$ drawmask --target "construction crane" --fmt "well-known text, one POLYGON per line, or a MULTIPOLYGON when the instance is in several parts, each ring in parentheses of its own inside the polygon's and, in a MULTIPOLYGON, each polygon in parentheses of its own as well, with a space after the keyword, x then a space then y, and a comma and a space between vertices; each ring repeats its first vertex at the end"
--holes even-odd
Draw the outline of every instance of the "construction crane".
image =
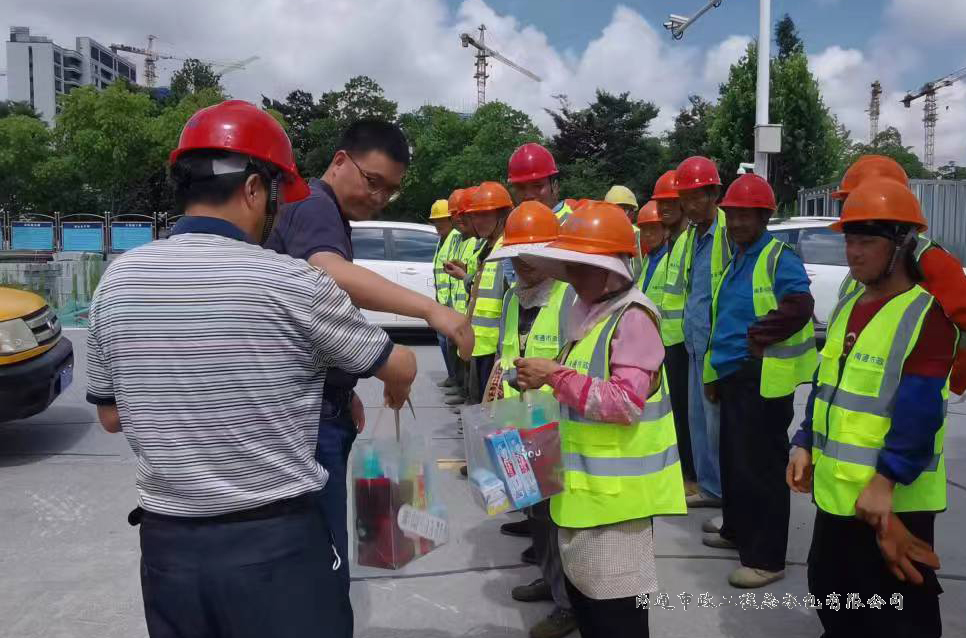
POLYGON ((871 92, 870 105, 868 110, 870 125, 870 131, 869 144, 874 145, 878 134, 880 110, 880 100, 882 92, 881 83, 877 80, 871 84, 871 92))
POLYGON ((923 122, 924 122, 925 139, 924 162, 926 168, 930 171, 934 169, 935 159, 935 129, 938 118, 938 113, 936 93, 940 88, 948 87, 966 76, 966 67, 941 78, 927 83, 915 93, 910 92, 901 100, 906 108, 910 108, 912 102, 921 97, 925 97, 923 122))
MULTIPOLYGON (((157 82, 157 70, 156 65, 159 60, 166 59, 183 61, 189 59, 159 52, 154 49, 153 45, 158 36, 148 34, 148 47, 145 48, 121 44, 111 44, 110 48, 114 51, 122 51, 141 55, 145 57, 144 68, 145 83, 147 87, 154 87, 157 82)), ((198 60, 201 62, 216 67, 222 67, 216 74, 219 78, 224 75, 233 71, 243 69, 248 64, 258 59, 260 56, 252 56, 243 60, 227 63, 208 60, 198 60)))
POLYGON ((471 46, 477 48, 474 78, 477 82, 477 89, 478 107, 483 106, 486 100, 485 95, 488 63, 487 58, 492 57, 536 82, 542 82, 540 77, 528 70, 516 64, 494 50, 485 45, 485 24, 481 24, 479 28, 479 37, 475 38, 466 33, 459 35, 463 48, 471 46))

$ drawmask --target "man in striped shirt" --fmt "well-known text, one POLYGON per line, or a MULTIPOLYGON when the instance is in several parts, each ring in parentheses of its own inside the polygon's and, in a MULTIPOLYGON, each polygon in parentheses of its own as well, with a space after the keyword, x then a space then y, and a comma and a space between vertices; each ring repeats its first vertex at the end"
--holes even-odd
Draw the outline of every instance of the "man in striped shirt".
POLYGON ((325 629, 328 636, 351 636, 351 608, 337 571, 344 558, 333 549, 332 534, 316 502, 329 474, 314 458, 323 383, 329 366, 384 380, 388 404, 402 406, 415 375, 415 358, 410 350, 393 345, 382 330, 367 323, 335 281, 303 261, 262 249, 255 241, 267 236, 279 200, 290 201, 306 195, 308 189, 297 174, 288 137, 272 117, 246 102, 230 101, 197 112, 187 124, 171 160, 177 203, 186 213, 167 240, 153 242, 120 256, 105 273, 92 302, 88 345, 89 401, 95 404, 105 430, 124 433, 137 457, 136 481, 140 505, 128 520, 141 524, 141 580, 148 630, 152 638, 175 636, 302 637, 325 629))

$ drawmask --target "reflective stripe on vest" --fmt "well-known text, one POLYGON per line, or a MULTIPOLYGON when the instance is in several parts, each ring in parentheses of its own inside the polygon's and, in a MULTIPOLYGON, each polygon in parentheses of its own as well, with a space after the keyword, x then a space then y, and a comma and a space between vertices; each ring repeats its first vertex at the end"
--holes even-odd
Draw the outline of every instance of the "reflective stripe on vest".
MULTIPOLYGON (((516 286, 512 287, 505 296, 501 320, 499 341, 501 358, 500 363, 503 370, 510 370, 513 366, 513 361, 520 356, 556 359, 565 340, 566 318, 576 297, 574 289, 566 283, 557 281, 554 285, 547 305, 540 309, 529 332, 524 352, 520 353, 519 322, 519 299, 516 294, 516 286)), ((520 394, 504 379, 503 384, 504 398, 516 397, 520 394)), ((540 391, 552 392, 550 385, 544 385, 540 391)))
MULTIPOLYGON (((861 286, 841 300, 831 316, 826 344, 823 348, 813 412, 814 500, 822 510, 835 515, 854 516, 856 500, 875 474, 878 457, 890 428, 904 363, 918 340, 924 320, 935 298, 918 285, 891 299, 872 318, 859 335, 848 356, 843 355, 849 317, 863 292, 861 286)), ((895 512, 924 511, 940 511, 946 507, 945 465, 943 455, 945 422, 934 437, 933 456, 926 470, 910 485, 895 484, 891 506, 895 512)), ((942 393, 944 403, 949 400, 948 378, 942 393)))
POLYGON ((459 243, 460 233, 454 229, 444 238, 440 239, 433 262, 436 297, 437 302, 443 305, 450 305, 452 289, 451 282, 452 278, 448 275, 443 267, 444 262, 448 261, 454 258, 455 249, 458 249, 459 243))
MULTIPOLYGON (((451 290, 453 309, 461 313, 466 314, 468 307, 468 294, 464 281, 456 278, 451 278, 451 290)), ((467 237, 462 239, 457 249, 456 259, 463 262, 467 265, 467 272, 469 275, 471 265, 476 251, 477 239, 472 237, 467 237)), ((475 272, 475 266, 472 271, 475 272)))
POLYGON ((637 246, 637 252, 630 260, 631 277, 635 282, 644 272, 644 260, 640 253, 640 229, 634 223, 633 228, 635 235, 635 246, 637 246))
MULTIPOLYGON (((656 392, 646 401, 644 410, 637 423, 626 425, 590 421, 562 405, 561 439, 565 491, 551 497, 551 516, 562 527, 585 528, 658 515, 687 514, 673 418, 670 409, 666 379, 662 368, 661 382, 656 392)), ((609 361, 611 340, 622 312, 603 319, 565 355, 564 365, 597 379, 610 379, 609 361)))
POLYGON ((644 256, 642 264, 642 270, 636 281, 637 288, 642 290, 648 298, 652 300, 661 312, 662 322, 665 317, 665 312, 662 306, 662 302, 667 274, 667 264, 669 257, 669 252, 665 251, 654 270, 646 289, 643 288, 645 278, 652 258, 650 254, 644 256))
MULTIPOLYGON (((782 342, 765 347, 760 382, 760 395, 765 398, 777 398, 793 393, 798 385, 812 381, 817 364, 817 357, 813 324, 810 319, 801 330, 782 342)), ((773 238, 759 253, 753 268, 752 278, 753 302, 756 319, 760 320, 779 306, 774 291, 774 283, 780 254, 788 245, 773 238)), ((730 261, 712 297, 712 345, 720 291, 732 266, 730 261)), ((712 348, 708 349, 704 362, 704 379, 706 383, 717 379, 717 373, 711 365, 712 348)))
MULTIPOLYGON (((917 244, 914 253, 914 257, 917 263, 918 263, 924 253, 931 247, 936 247, 942 249, 942 247, 924 235, 920 234, 917 238, 917 244)), ((842 281, 839 288, 838 295, 839 299, 843 298, 860 286, 858 282, 852 278, 850 273, 847 273, 845 277, 842 281)))
POLYGON ((562 224, 569 217, 572 212, 572 210, 568 204, 564 202, 559 210, 555 212, 555 214, 560 224, 562 224))
MULTIPOLYGON (((481 265, 475 279, 475 296, 470 300, 471 308, 471 324, 476 339, 472 356, 484 356, 496 353, 499 335, 500 319, 505 291, 503 260, 488 261, 481 265)), ((502 235, 493 245, 492 252, 503 246, 502 235)))

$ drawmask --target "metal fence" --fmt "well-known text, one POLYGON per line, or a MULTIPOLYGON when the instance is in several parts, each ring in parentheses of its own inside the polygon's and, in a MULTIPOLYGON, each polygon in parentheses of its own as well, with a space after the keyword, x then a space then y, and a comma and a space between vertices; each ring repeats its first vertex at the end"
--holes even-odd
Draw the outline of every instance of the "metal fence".
MULTIPOLYGON (((934 180, 926 180, 912 179, 909 186, 919 199, 929 226, 928 235, 962 261, 966 261, 966 181, 934 180)), ((838 186, 833 184, 809 189, 800 189, 798 196, 798 214, 806 216, 829 217, 839 216, 840 203, 829 196, 838 186)))

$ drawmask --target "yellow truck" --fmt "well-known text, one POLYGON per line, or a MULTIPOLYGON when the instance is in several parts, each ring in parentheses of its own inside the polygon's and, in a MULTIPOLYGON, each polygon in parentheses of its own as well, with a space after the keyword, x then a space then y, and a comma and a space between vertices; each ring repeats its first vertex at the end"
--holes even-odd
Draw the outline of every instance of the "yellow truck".
POLYGON ((44 410, 73 382, 73 344, 62 334, 61 323, 44 298, 31 292, 0 286, 0 422, 26 418, 44 410))

